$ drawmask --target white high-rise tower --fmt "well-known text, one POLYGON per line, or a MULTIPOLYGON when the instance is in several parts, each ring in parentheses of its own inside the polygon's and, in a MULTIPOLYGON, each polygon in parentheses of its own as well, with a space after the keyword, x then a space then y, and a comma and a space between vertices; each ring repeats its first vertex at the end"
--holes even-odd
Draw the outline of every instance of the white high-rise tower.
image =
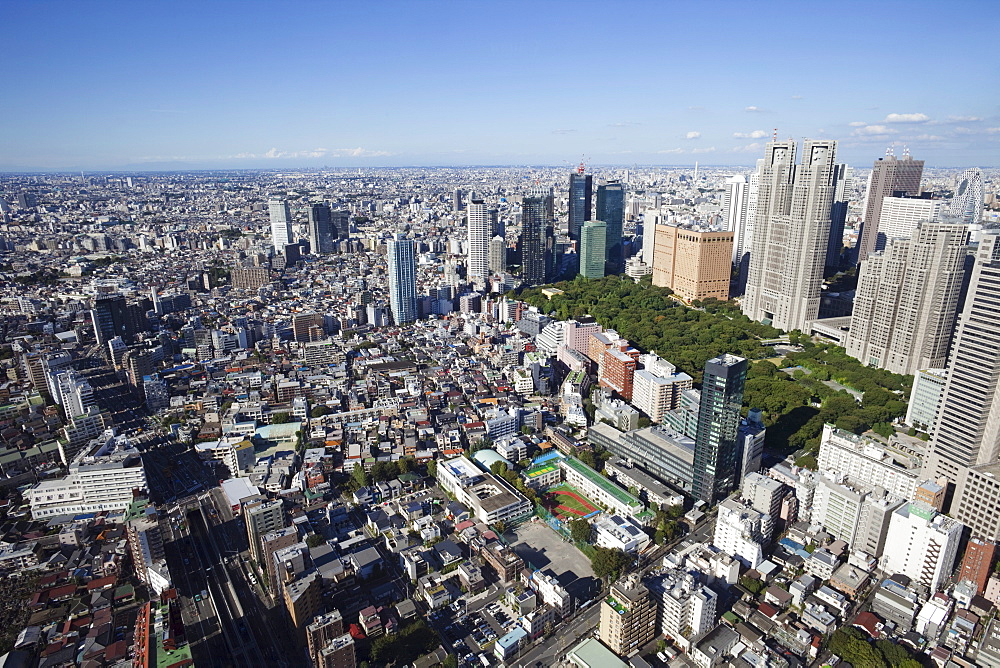
POLYGON ((272 241, 276 254, 284 252, 284 247, 292 243, 292 226, 290 210, 287 201, 277 198, 271 198, 268 203, 269 215, 271 226, 272 241))
POLYGON ((983 174, 979 168, 971 168, 964 171, 958 180, 950 209, 951 215, 959 217, 964 223, 973 224, 981 222, 984 205, 984 191, 983 174))
POLYGON ((733 263, 737 264, 742 255, 740 251, 743 241, 741 237, 745 229, 747 210, 747 178, 742 175, 736 175, 726 180, 726 189, 723 194, 723 223, 726 229, 734 232, 733 255, 733 263))
POLYGON ((496 225, 497 211, 488 207, 483 200, 471 200, 468 209, 468 279, 478 287, 485 286, 490 273, 489 266, 489 243, 496 225))

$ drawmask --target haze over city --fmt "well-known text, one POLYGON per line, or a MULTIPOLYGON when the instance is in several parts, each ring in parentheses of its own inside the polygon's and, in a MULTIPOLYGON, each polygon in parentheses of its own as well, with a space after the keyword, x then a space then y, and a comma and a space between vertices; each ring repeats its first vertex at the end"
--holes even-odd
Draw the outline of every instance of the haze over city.
POLYGON ((339 2, 85 3, 56 1, 7 3, 4 14, 6 93, 0 101, 0 170, 251 168, 331 166, 562 164, 587 156, 594 164, 753 164, 776 127, 779 137, 838 139, 843 160, 861 165, 892 144, 919 152, 930 166, 994 166, 1000 139, 994 36, 987 2, 848 2, 822 7, 813 3, 547 2, 339 2))

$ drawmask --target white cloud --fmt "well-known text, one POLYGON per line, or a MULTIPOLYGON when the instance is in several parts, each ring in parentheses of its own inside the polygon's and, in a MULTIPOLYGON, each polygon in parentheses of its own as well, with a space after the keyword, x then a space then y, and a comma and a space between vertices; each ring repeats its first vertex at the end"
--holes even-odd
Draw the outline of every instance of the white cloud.
POLYGON ((755 130, 747 133, 735 132, 732 137, 738 138, 759 139, 767 136, 769 134, 763 130, 755 130))
POLYGON ((848 124, 851 127, 863 127, 867 125, 867 123, 860 121, 855 121, 848 124))
POLYGON ((634 127, 642 125, 638 122, 629 121, 624 122, 619 122, 608 124, 608 127, 634 127))
POLYGON ((804 99, 803 96, 799 95, 793 95, 792 94, 791 99, 795 100, 799 100, 804 99))
POLYGON ((748 106, 743 109, 747 112, 758 112, 762 110, 758 107, 754 106, 748 106))
POLYGON ((992 128, 988 128, 984 131, 989 134, 996 134, 1000 133, 1000 127, 994 127, 992 128))
POLYGON ((760 152, 763 148, 763 144, 758 142, 755 142, 742 146, 732 148, 732 152, 760 152))
POLYGON ((363 158, 388 156, 393 154, 387 151, 365 149, 361 147, 333 149, 319 148, 297 151, 283 151, 273 147, 262 154, 243 152, 229 157, 241 159, 265 158, 270 159, 288 159, 319 158, 328 157, 332 158, 347 157, 363 158))
POLYGON ((701 133, 696 131, 690 131, 685 134, 685 139, 691 140, 693 139, 697 139, 701 137, 701 133))
POLYGON ((679 148, 673 148, 675 149, 670 149, 657 151, 658 154, 680 154, 685 153, 685 149, 679 148))
POLYGON ((984 120, 982 117, 970 116, 950 116, 948 121, 957 122, 978 122, 984 120))
POLYGON ((888 123, 921 123, 930 120, 928 116, 922 113, 907 113, 901 114, 895 113, 891 113, 886 116, 883 122, 888 123))
POLYGON ((561 135, 568 134, 576 132, 576 130, 574 129, 556 129, 552 131, 552 134, 556 134, 561 135))
POLYGON ((714 147, 696 148, 691 151, 692 154, 697 154, 712 153, 716 151, 716 148, 714 147))
POLYGON ((884 125, 868 125, 870 126, 860 127, 851 132, 853 136, 870 136, 879 135, 896 134, 897 131, 884 125))
POLYGON ((937 135, 923 134, 912 138, 911 141, 941 141, 945 140, 945 137, 937 135))

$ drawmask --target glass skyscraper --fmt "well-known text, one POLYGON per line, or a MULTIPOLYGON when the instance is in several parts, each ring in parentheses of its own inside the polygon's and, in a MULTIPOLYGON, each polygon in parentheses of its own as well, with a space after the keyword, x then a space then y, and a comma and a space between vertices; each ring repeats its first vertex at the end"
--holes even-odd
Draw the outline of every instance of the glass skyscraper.
POLYGON ((569 205, 568 216, 569 228, 568 232, 571 239, 580 242, 580 231, 584 222, 591 218, 592 204, 592 188, 593 176, 584 173, 582 164, 578 171, 570 173, 569 194, 569 205))
POLYGON ((723 499, 739 485, 741 476, 738 434, 741 418, 740 412, 748 363, 745 358, 724 354, 706 361, 703 377, 700 407, 695 441, 693 495, 711 505, 723 499))
POLYGON ((584 223, 581 233, 580 254, 580 274, 587 278, 602 278, 605 274, 605 243, 608 235, 607 230, 608 226, 603 220, 592 220, 584 223))
POLYGON ((605 274, 618 274, 624 270, 624 262, 622 242, 624 217, 625 197, 625 190, 623 184, 616 182, 609 182, 608 184, 600 185, 597 190, 595 219, 606 222, 605 259, 606 263, 605 274))
POLYGON ((522 229, 520 242, 522 259, 522 275, 527 285, 536 285, 545 283, 551 278, 553 259, 552 255, 554 242, 552 221, 553 215, 553 196, 550 188, 535 187, 531 189, 522 201, 522 229))
POLYGON ((387 252, 390 304, 395 324, 399 325, 415 321, 417 317, 416 304, 416 274, 414 241, 401 234, 396 234, 387 243, 387 252))

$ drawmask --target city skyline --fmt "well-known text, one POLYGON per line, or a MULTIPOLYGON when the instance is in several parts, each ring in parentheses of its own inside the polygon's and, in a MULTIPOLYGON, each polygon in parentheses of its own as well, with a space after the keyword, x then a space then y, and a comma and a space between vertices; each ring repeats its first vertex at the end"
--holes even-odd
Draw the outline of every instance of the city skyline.
MULTIPOLYGON (((612 12, 595 3, 465 5, 391 2, 374 7, 295 3, 276 13, 268 3, 198 5, 181 3, 126 12, 111 4, 87 6, 57 2, 9 7, 8 91, 0 107, 6 120, 0 171, 126 170, 464 165, 574 165, 584 156, 593 164, 648 165, 752 165, 771 136, 839 141, 842 161, 864 167, 890 147, 907 146, 931 167, 993 166, 1000 142, 1000 110, 989 91, 997 69, 990 57, 987 21, 934 21, 934 49, 886 48, 886 42, 914 41, 930 25, 931 3, 863 5, 851 2, 826 15, 803 5, 773 5, 766 8, 727 3, 724 12, 707 13, 695 6, 637 1, 612 12), (813 27, 844 37, 840 47, 816 48, 813 27), (331 48, 298 47, 309 34, 329 35, 331 48), (578 37, 598 21, 607 39, 583 42, 578 37), (521 32, 513 18, 529 10, 536 30, 521 32), (584 93, 613 99, 602 105, 579 104, 584 93), (516 104, 526 91, 539 104, 516 104)), ((949 12, 971 17, 989 8, 984 2, 949 4, 949 12)))

